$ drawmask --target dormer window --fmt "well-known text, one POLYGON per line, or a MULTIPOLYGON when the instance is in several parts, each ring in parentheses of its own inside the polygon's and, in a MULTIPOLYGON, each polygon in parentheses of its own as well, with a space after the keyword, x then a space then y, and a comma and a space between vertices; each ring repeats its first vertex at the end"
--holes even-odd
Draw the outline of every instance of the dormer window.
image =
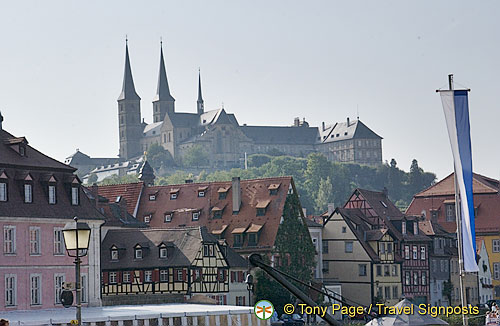
POLYGON ((49 204, 56 204, 56 186, 54 185, 49 185, 48 188, 48 200, 49 204))
POLYGON ((6 202, 8 198, 7 191, 7 183, 5 182, 0 181, 0 202, 6 202))
POLYGON ((193 212, 192 215, 192 219, 193 221, 197 221, 199 220, 200 212, 201 211, 195 211, 197 212, 193 212))
POLYGON ((414 235, 418 235, 418 223, 419 222, 415 221, 413 223, 413 231, 414 235))
POLYGON ((26 153, 26 149, 25 146, 21 145, 19 147, 19 152, 20 156, 23 156, 24 157, 26 153))
POLYGON ((33 187, 32 184, 27 183, 25 184, 24 185, 24 202, 27 203, 32 203, 33 199, 32 188, 33 187))
POLYGON ((156 194, 150 194, 149 197, 149 201, 156 201, 156 194))
POLYGON ((267 208, 270 202, 270 200, 266 200, 264 201, 258 202, 258 204, 256 206, 256 215, 259 216, 264 216, 266 213, 267 208))
POLYGON ((159 248, 159 258, 166 259, 168 255, 168 253, 166 245, 163 243, 162 243, 159 248))
POLYGON ((216 206, 212 208, 212 212, 213 216, 214 219, 218 219, 222 218, 222 214, 223 214, 224 207, 221 208, 216 206))
POLYGON ((208 186, 202 186, 198 188, 198 197, 205 197, 207 189, 208 189, 208 186))
POLYGON ((134 249, 134 258, 137 259, 141 259, 143 258, 143 254, 142 247, 140 245, 136 245, 136 247, 134 249))
POLYGON ((280 186, 280 184, 272 184, 268 186, 268 188, 270 195, 276 195, 278 194, 278 190, 280 186))
POLYGON ((402 234, 406 235, 407 233, 406 225, 406 221, 404 219, 402 222, 402 234))
POLYGON ((72 205, 79 205, 79 188, 73 186, 71 189, 71 201, 72 205))
POLYGON ((179 190, 180 189, 171 189, 170 192, 170 199, 173 200, 177 199, 178 198, 179 190))
POLYGON ((217 192, 218 192, 219 196, 219 200, 226 199, 228 191, 230 188, 230 186, 226 187, 223 187, 219 188, 217 192))
POLYGON ((116 261, 119 259, 119 254, 118 249, 117 247, 113 245, 111 248, 111 260, 116 261))
POLYGON ((205 197, 205 192, 203 191, 198 191, 198 197, 205 197))
POLYGON ((151 220, 151 214, 147 215, 145 215, 144 218, 144 223, 149 224, 151 220))
POLYGON ((164 218, 164 222, 167 223, 171 222, 172 220, 173 213, 171 212, 167 212, 169 213, 165 213, 164 218))
POLYGON ((214 245, 210 244, 205 244, 203 247, 203 256, 206 257, 213 257, 215 256, 214 249, 214 245))

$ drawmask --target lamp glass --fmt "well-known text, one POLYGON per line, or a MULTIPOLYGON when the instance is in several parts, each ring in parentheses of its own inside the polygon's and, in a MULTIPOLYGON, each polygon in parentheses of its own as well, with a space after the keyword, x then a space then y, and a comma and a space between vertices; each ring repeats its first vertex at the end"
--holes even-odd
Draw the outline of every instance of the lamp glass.
POLYGON ((86 223, 78 223, 78 230, 76 227, 76 223, 72 222, 67 224, 63 231, 62 230, 65 244, 67 250, 88 249, 90 238, 90 234, 91 230, 86 223), (77 231, 78 233, 78 245, 77 247, 76 239, 77 231))

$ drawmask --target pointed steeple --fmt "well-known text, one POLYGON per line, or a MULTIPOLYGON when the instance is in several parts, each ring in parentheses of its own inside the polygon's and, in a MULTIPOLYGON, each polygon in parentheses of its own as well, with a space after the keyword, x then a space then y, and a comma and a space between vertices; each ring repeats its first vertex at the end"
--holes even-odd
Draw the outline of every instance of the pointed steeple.
POLYGON ((128 40, 126 40, 126 49, 125 64, 122 91, 117 101, 124 100, 139 100, 141 99, 136 92, 133 80, 130 63, 128 47, 128 40))
POLYGON ((159 43, 161 43, 160 52, 160 63, 158 79, 157 90, 156 95, 153 100, 153 102, 160 101, 175 101, 175 100, 170 93, 168 81, 166 71, 163 52, 162 46, 162 42, 159 43))
POLYGON ((204 101, 202 97, 201 77, 201 73, 199 68, 199 76, 198 91, 197 110, 198 115, 200 115, 204 113, 204 101))

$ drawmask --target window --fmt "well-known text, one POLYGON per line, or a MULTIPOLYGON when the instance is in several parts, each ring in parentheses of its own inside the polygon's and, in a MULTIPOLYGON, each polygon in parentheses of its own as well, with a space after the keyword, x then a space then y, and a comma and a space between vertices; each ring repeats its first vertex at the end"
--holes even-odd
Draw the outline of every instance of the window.
POLYGON ((42 304, 41 282, 40 281, 41 277, 40 274, 31 274, 30 277, 30 285, 31 299, 30 304, 33 306, 42 304))
POLYGON ((391 298, 391 290, 390 286, 386 286, 385 288, 384 286, 385 298, 387 300, 391 298))
POLYGON ((500 279, 500 263, 493 263, 493 279, 498 280, 500 279))
POLYGON ((205 244, 203 248, 204 249, 203 256, 206 257, 213 257, 214 255, 214 250, 213 245, 209 245, 205 244))
POLYGON ((112 284, 116 284, 117 282, 117 272, 110 272, 109 275, 109 283, 112 284))
POLYGON ((367 265, 365 264, 362 264, 358 265, 359 272, 359 276, 366 276, 367 274, 367 265))
POLYGON ((4 253, 7 254, 15 254, 16 252, 16 227, 14 226, 4 226, 4 253))
POLYGON ((193 212, 192 215, 192 220, 195 221, 199 220, 200 211, 199 213, 199 211, 197 212, 193 212))
POLYGON ((392 276, 397 276, 398 274, 398 270, 397 265, 392 265, 392 276))
POLYGON ((411 279, 410 272, 405 272, 405 285, 411 285, 411 279))
POLYGON ((168 282, 168 270, 160 270, 160 282, 168 282))
POLYGON ((346 233, 347 228, 344 226, 342 228, 342 233, 346 233))
POLYGON ((65 281, 65 275, 63 274, 55 274, 54 277, 54 282, 55 298, 55 302, 56 304, 60 304, 61 302, 61 298, 60 298, 62 290, 63 290, 63 285, 65 281))
POLYGON ((111 253, 111 260, 115 260, 115 261, 119 259, 119 254, 118 249, 114 248, 112 248, 111 253))
POLYGON ((141 247, 136 247, 135 250, 134 255, 135 259, 141 259, 143 258, 143 254, 142 249, 141 247))
POLYGON ((417 246, 413 246, 413 254, 412 258, 415 260, 419 259, 418 258, 418 248, 417 246))
POLYGON ((77 187, 72 187, 71 196, 71 201, 72 205, 79 205, 79 188, 77 187))
POLYGON ((4 202, 7 201, 8 196, 7 195, 7 183, 4 182, 0 182, 0 202, 4 202))
POLYGON ((327 261, 323 260, 323 272, 325 273, 329 273, 329 261, 327 261))
POLYGON ((425 246, 421 246, 421 255, 420 259, 423 260, 427 259, 426 258, 426 248, 425 246))
POLYGON ((406 225, 406 221, 403 220, 402 223, 402 234, 407 234, 406 225))
POLYGON ((449 222, 455 221, 456 217, 455 216, 455 204, 447 204, 446 207, 446 221, 449 222))
POLYGON ((176 277, 177 275, 177 281, 183 281, 183 271, 182 269, 178 269, 177 272, 176 277))
POLYGON ((385 254, 386 250, 385 250, 386 248, 385 243, 379 243, 379 246, 380 254, 385 254))
POLYGON ((393 292, 392 295, 393 299, 395 299, 399 298, 399 295, 398 286, 393 286, 392 291, 393 292))
POLYGON ((243 244, 243 238, 242 234, 234 234, 234 246, 239 247, 241 247, 243 244))
POLYGON ((40 228, 38 227, 31 227, 29 228, 30 240, 30 255, 40 255, 40 228))
POLYGON ((227 193, 228 192, 219 192, 219 200, 226 199, 227 193))
POLYGON ((392 254, 393 250, 393 245, 392 243, 388 243, 387 246, 387 252, 388 254, 392 254))
POLYGON ((431 218, 433 219, 437 219, 438 217, 438 211, 436 210, 432 210, 431 213, 431 218))
POLYGON ((419 222, 415 221, 413 223, 413 231, 414 235, 418 235, 418 223, 419 222))
POLYGON ((17 278, 15 274, 6 274, 5 277, 5 306, 16 306, 17 302, 17 278))
POLYGON ((248 236, 248 245, 251 246, 256 246, 257 244, 257 234, 255 233, 249 233, 248 236))
POLYGON ((225 282, 226 280, 226 270, 224 269, 218 269, 218 281, 221 282, 225 282))
POLYGON ((122 275, 123 281, 123 283, 131 283, 131 276, 130 272, 123 272, 123 277, 122 275))
POLYGON ((405 245, 404 249, 405 253, 405 259, 410 259, 410 253, 409 246, 405 245))
POLYGON ((353 251, 353 242, 349 241, 345 242, 345 252, 348 253, 352 253, 353 251))
POLYGON ((213 217, 214 219, 218 219, 222 218, 222 210, 214 210, 213 213, 213 217))
POLYGON ((376 275, 378 276, 382 276, 382 266, 378 265, 377 264, 376 271, 376 275))
POLYGON ((500 252, 500 240, 498 239, 494 239, 496 240, 492 240, 492 251, 496 253, 500 252))
POLYGON ((144 277, 144 281, 147 283, 151 283, 152 281, 152 272, 151 270, 147 270, 146 272, 145 270, 144 277))
POLYGON ((271 189, 269 193, 271 194, 269 195, 277 195, 278 193, 278 189, 271 189))
POLYGON ((323 253, 328 253, 328 241, 326 240, 322 240, 322 247, 323 253))
POLYGON ((149 201, 156 201, 156 195, 154 194, 150 194, 149 197, 149 201))
POLYGON ((172 220, 172 213, 166 213, 164 216, 164 222, 167 223, 171 222, 172 220))
POLYGON ((33 198, 32 197, 32 185, 30 184, 25 184, 24 187, 24 202, 27 203, 32 203, 33 198))
POLYGON ((413 272, 413 285, 418 285, 419 281, 418 272, 413 272))
POLYGON ((48 188, 48 200, 49 204, 56 204, 56 186, 53 185, 49 185, 48 188))
POLYGON ((149 224, 151 220, 151 215, 148 215, 144 216, 144 223, 149 224))
POLYGON ((198 191, 198 197, 205 197, 205 191, 198 191))
POLYGON ((427 285, 427 277, 426 272, 422 272, 421 277, 421 285, 427 285))
POLYGON ((390 276, 390 267, 387 265, 385 265, 384 268, 384 276, 390 276))
POLYGON ((159 253, 159 257, 161 258, 165 258, 163 259, 167 258, 167 248, 165 246, 161 246, 163 247, 160 247, 159 253))
POLYGON ((62 230, 61 228, 54 228, 54 255, 63 255, 64 253, 64 241, 63 237, 62 230))
POLYGON ((177 199, 178 195, 177 193, 171 193, 170 195, 170 199, 173 200, 177 199))
POLYGON ((82 274, 81 277, 81 302, 83 303, 87 303, 88 301, 88 278, 87 274, 82 274))
POLYGON ((260 216, 264 216, 266 212, 266 209, 264 208, 257 208, 257 214, 255 215, 260 216))

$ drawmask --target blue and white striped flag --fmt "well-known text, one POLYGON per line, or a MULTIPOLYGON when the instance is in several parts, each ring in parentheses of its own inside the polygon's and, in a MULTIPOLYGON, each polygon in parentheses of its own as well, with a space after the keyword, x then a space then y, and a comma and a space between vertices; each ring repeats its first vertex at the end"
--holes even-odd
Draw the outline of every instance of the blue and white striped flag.
POLYGON ((476 257, 475 226, 474 216, 473 189, 472 183, 473 179, 471 147, 469 114, 468 101, 468 90, 440 91, 449 136, 454 160, 455 173, 455 177, 458 187, 460 202, 463 248, 464 271, 469 272, 477 272, 478 268, 475 257, 476 257))

